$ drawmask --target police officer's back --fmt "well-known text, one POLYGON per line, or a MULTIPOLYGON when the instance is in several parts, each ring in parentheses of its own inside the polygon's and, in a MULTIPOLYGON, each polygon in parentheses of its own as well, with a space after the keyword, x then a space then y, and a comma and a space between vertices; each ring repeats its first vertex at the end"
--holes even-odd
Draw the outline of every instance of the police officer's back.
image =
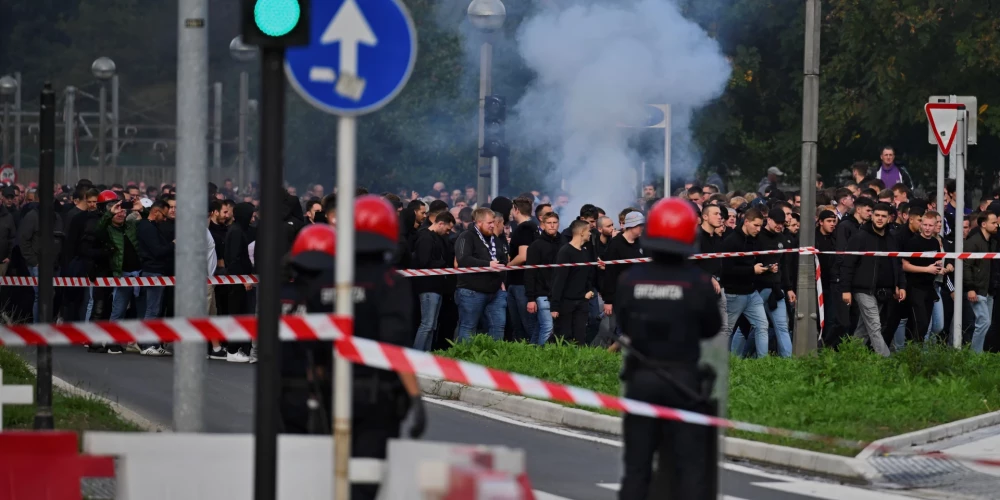
MULTIPOLYGON (((661 405, 702 412, 713 411, 708 399, 712 382, 699 370, 700 342, 717 334, 722 322, 711 277, 686 258, 696 251, 698 219, 688 202, 678 199, 665 199, 656 204, 647 217, 646 236, 642 241, 646 255, 652 257, 653 263, 630 267, 619 279, 617 313, 623 332, 628 338, 623 377, 626 397, 661 405)), ((628 414, 624 419, 624 473, 619 498, 633 500, 651 498, 699 499, 713 497, 716 490, 712 469, 717 458, 711 451, 716 434, 713 429, 628 414), (651 496, 652 458, 656 451, 660 452, 660 468, 670 467, 669 494, 655 487, 651 496)))
MULTIPOLYGON (((354 306, 354 336, 407 347, 411 344, 412 293, 409 282, 399 276, 391 266, 399 232, 396 212, 386 201, 376 196, 363 196, 355 203, 356 263, 353 294, 354 306)), ((353 372, 352 439, 352 457, 384 458, 388 439, 399 437, 400 425, 409 410, 414 414, 410 437, 419 437, 423 431, 425 420, 419 389, 413 374, 403 374, 356 365, 353 372)), ((282 371, 283 377, 282 418, 287 433, 330 433, 332 346, 327 342, 286 342, 282 350, 282 371)), ((287 291, 296 309, 301 311, 303 303, 307 312, 334 312, 334 257, 336 253, 336 237, 333 228, 322 223, 306 226, 298 235, 291 251, 291 267, 295 276, 287 291)), ((352 488, 352 499, 374 498, 377 487, 357 485, 352 488)))

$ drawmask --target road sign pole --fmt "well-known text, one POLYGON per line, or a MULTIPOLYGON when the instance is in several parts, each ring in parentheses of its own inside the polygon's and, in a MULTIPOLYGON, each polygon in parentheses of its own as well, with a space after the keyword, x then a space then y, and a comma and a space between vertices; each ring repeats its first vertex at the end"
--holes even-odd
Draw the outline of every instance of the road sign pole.
POLYGON ((944 197, 945 175, 945 157, 938 147, 937 154, 936 188, 936 208, 943 218, 944 210, 944 197))
MULTIPOLYGON (((55 143, 55 96, 51 83, 46 82, 40 97, 41 108, 39 119, 39 196, 38 221, 42 244, 37 275, 38 279, 38 317, 34 319, 40 324, 49 324, 53 322, 54 285, 53 280, 54 275, 55 245, 54 229, 55 213, 53 188, 55 163, 54 153, 55 143)), ((37 347, 36 362, 36 410, 33 429, 54 429, 52 409, 52 351, 50 346, 41 345, 37 347)))
MULTIPOLYGON (((491 42, 483 42, 480 48, 480 75, 479 98, 479 138, 477 156, 484 146, 485 134, 485 101, 492 91, 492 80, 491 76, 493 51, 491 42)), ((491 181, 478 173, 484 168, 490 165, 490 159, 479 157, 477 171, 477 200, 468 200, 468 203, 478 203, 479 208, 488 206, 487 194, 487 188, 491 187, 491 181)))
POLYGON ((277 438, 280 398, 279 340, 278 335, 280 308, 281 266, 284 240, 284 224, 279 215, 285 192, 283 188, 283 146, 285 90, 283 70, 285 57, 285 48, 261 48, 261 94, 260 173, 261 211, 255 261, 260 280, 258 291, 258 354, 255 411, 255 477, 254 488, 255 500, 272 500, 276 498, 277 486, 277 438))
MULTIPOLYGON (((338 121, 337 160, 337 217, 340 222, 336 229, 338 250, 335 257, 336 291, 336 303, 335 310, 337 314, 353 318, 354 254, 355 242, 354 206, 356 183, 356 118, 352 116, 341 116, 338 121)), ((335 500, 350 500, 349 467, 351 448, 352 390, 352 365, 334 349, 334 413, 333 428, 335 448, 334 465, 335 500)))
POLYGON ((70 86, 65 89, 65 99, 63 115, 64 125, 64 174, 63 183, 67 185, 72 185, 70 180, 75 157, 75 99, 76 91, 75 87, 70 86))
POLYGON ((22 77, 20 72, 15 72, 14 77, 17 84, 14 97, 14 109, 15 113, 14 120, 14 157, 13 164, 16 171, 19 171, 21 167, 21 149, 22 145, 21 138, 21 131, 23 107, 22 93, 23 89, 22 77))
POLYGON ((671 197, 671 109, 669 104, 663 105, 664 119, 664 189, 663 198, 671 197))
MULTIPOLYGON (((956 170, 956 195, 955 238, 955 253, 962 253, 964 245, 962 232, 965 204, 965 190, 964 186, 965 178, 965 165, 967 145, 966 110, 964 105, 958 105, 958 125, 957 134, 953 148, 954 153, 949 155, 955 158, 956 170)), ((961 348, 962 342, 962 330, 963 300, 965 293, 963 289, 963 275, 964 261, 956 258, 955 263, 954 284, 955 288, 953 321, 952 344, 956 348, 961 348)))
POLYGON ((499 194, 499 157, 494 156, 490 158, 491 173, 490 182, 490 191, 491 199, 496 199, 499 194))

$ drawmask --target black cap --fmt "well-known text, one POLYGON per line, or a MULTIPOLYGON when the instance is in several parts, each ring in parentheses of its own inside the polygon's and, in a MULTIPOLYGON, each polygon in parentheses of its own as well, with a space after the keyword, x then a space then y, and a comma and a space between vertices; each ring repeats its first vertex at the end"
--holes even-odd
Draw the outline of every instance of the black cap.
POLYGON ((11 199, 16 197, 16 192, 14 188, 14 187, 8 185, 2 188, 2 197, 7 198, 11 199))
POLYGON ((836 219, 836 213, 830 210, 824 210, 819 213, 818 217, 818 221, 822 221, 828 219, 832 219, 830 218, 836 219))

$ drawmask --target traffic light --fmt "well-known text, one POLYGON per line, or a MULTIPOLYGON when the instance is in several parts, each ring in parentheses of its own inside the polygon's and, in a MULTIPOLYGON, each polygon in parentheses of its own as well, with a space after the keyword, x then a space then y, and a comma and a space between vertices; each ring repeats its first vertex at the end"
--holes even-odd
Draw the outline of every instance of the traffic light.
POLYGON ((484 141, 483 146, 480 152, 480 156, 485 158, 490 157, 503 157, 507 155, 508 149, 505 138, 506 101, 504 97, 493 95, 485 97, 484 106, 484 141))
POLYGON ((276 48, 309 45, 310 41, 310 33, 309 10, 310 0, 242 0, 242 38, 244 43, 262 48, 276 48))

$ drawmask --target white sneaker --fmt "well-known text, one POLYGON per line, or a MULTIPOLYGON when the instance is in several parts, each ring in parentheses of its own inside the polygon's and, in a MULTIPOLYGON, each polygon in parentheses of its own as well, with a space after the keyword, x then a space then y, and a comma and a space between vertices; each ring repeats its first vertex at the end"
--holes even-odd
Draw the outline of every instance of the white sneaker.
POLYGON ((256 364, 258 361, 258 349, 255 345, 251 349, 250 354, 250 358, 249 363, 252 364, 256 364))
POLYGON ((129 342, 125 347, 125 352, 130 353, 141 353, 141 350, 137 343, 133 342, 129 342))
POLYGON ((228 353, 226 359, 228 362, 241 363, 246 363, 250 362, 250 357, 243 352, 241 348, 237 352, 233 353, 228 353))
POLYGON ((140 354, 144 356, 149 356, 158 357, 166 355, 164 351, 160 346, 152 346, 141 350, 140 354))

